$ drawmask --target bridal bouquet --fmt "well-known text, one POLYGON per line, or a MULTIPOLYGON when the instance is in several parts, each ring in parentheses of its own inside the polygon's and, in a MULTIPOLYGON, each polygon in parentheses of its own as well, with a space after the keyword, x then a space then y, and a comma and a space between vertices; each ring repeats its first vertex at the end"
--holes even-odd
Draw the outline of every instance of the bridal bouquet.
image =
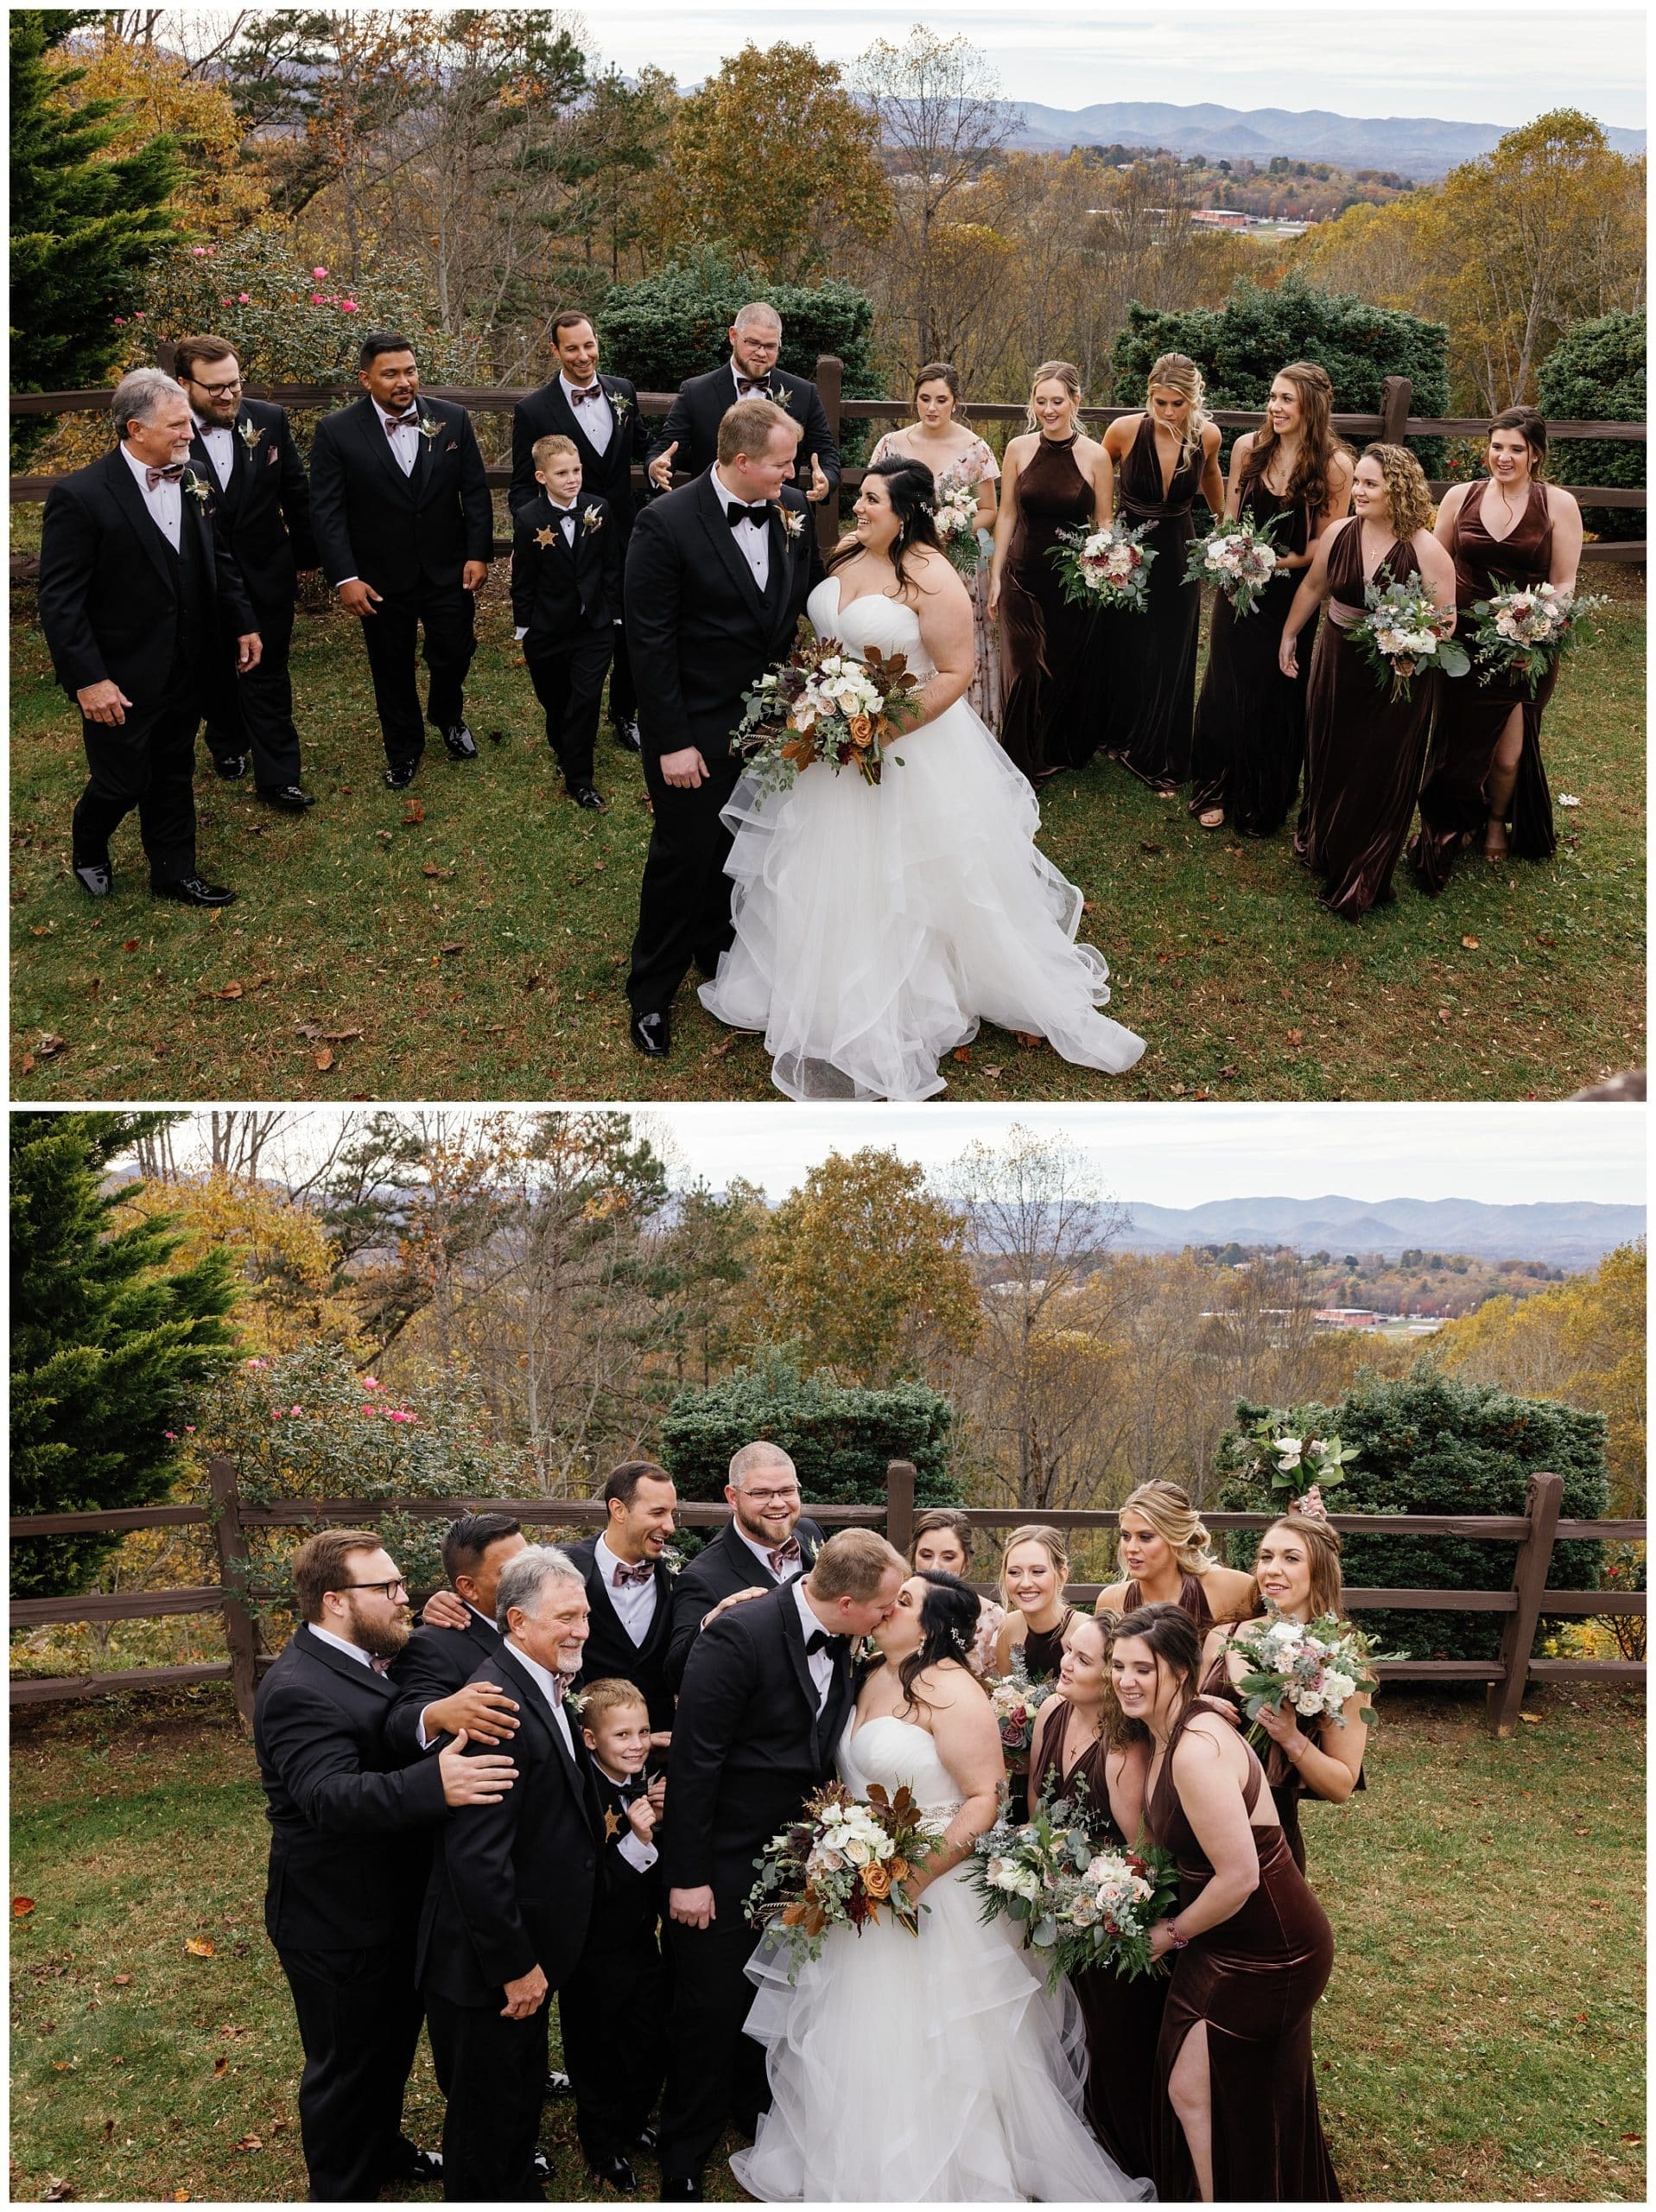
POLYGON ((983 557, 978 533, 977 485, 949 470, 936 480, 934 524, 942 548, 955 568, 968 580, 976 574, 983 557))
POLYGON ((1436 670, 1450 677, 1465 674, 1471 664, 1467 652, 1450 635, 1455 610, 1437 606, 1423 577, 1417 576, 1404 582, 1367 583, 1365 593, 1367 613, 1345 632, 1380 679, 1390 679, 1393 698, 1407 701, 1413 677, 1436 670))
POLYGON ((1009 1771, 1026 1772, 1035 1718, 1043 1705, 1056 1692, 1056 1682, 1031 1683, 1026 1674, 1021 1652, 1014 1650, 1012 1673, 1003 1677, 990 1676, 985 1682, 999 1727, 1009 1771))
POLYGON ((901 1885, 942 1840, 942 1824, 925 1819, 906 1784, 891 1796, 880 1785, 871 1785, 866 1802, 854 1798, 841 1783, 827 1785, 807 1802, 800 1819, 773 1838, 756 1863, 759 1876, 746 1903, 750 1919, 767 1921, 774 1946, 792 1952, 791 1980, 804 1961, 816 1957, 830 1927, 877 1925, 883 1911, 891 1922, 917 1935, 920 1906, 901 1885))
POLYGON ((1152 525, 1129 529, 1118 521, 1089 534, 1061 528, 1057 533, 1060 543, 1050 549, 1050 556, 1058 568, 1066 601, 1071 602, 1142 612, 1146 601, 1149 569, 1158 555, 1141 543, 1152 525))
MULTIPOLYGON (((1228 1647, 1240 1653, 1249 1668, 1236 1684, 1250 1721, 1249 1740, 1262 1750, 1266 1739, 1257 1721, 1261 1710, 1289 1703, 1303 1720, 1331 1718, 1339 1727, 1346 1726, 1345 1704, 1356 1692, 1369 1695, 1377 1685, 1370 1669, 1377 1658, 1401 1658, 1402 1653, 1374 1654, 1361 1633, 1332 1614, 1304 1624, 1279 1612, 1267 1599, 1268 1620, 1265 1627, 1232 1634, 1228 1647)), ((1358 1708, 1358 1718, 1372 1720, 1372 1709, 1365 1706, 1358 1708)))
POLYGON ((744 696, 744 714, 733 739, 762 791, 790 786, 801 770, 821 760, 834 772, 853 767, 870 785, 880 783, 885 756, 906 728, 920 718, 919 683, 901 652, 885 656, 872 645, 855 656, 828 638, 814 638, 803 619, 792 656, 763 676, 744 696))
POLYGON ((1106 1966, 1126 1978, 1151 1970, 1150 1931, 1173 1907, 1179 1883, 1172 1855, 1155 1847, 1136 1852, 1100 1839, 1096 1826, 1088 1820, 1082 1784, 1082 1802, 1042 1799, 1022 1824, 1004 1817, 976 1840, 969 1878, 980 1900, 985 1923, 1004 1914, 1023 1928, 1025 1946, 1046 1954, 1049 1988, 1056 1988, 1062 1975, 1106 1966))
POLYGON ((1475 661, 1479 664, 1482 683, 1514 671, 1526 677, 1532 698, 1549 667, 1593 632, 1592 614, 1608 601, 1600 594, 1580 594, 1545 582, 1531 587, 1509 586, 1474 604, 1467 614, 1475 661))
POLYGON ((1277 515, 1261 526, 1243 517, 1224 522, 1190 547, 1184 579, 1187 582, 1215 583, 1229 601, 1234 614, 1239 618, 1250 613, 1278 570, 1281 556, 1271 537, 1285 518, 1277 515))

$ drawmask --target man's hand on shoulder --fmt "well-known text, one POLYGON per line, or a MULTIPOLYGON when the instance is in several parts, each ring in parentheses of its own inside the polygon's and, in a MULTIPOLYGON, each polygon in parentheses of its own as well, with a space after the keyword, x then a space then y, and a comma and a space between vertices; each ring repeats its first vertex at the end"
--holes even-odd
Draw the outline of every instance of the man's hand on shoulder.
POLYGON ((445 1802, 452 1808, 472 1804, 498 1803, 517 1778, 517 1771, 509 1756, 487 1754, 469 1759, 463 1755, 468 1738, 463 1731, 450 1747, 438 1756, 445 1802))
POLYGON ((428 1739, 446 1732, 492 1744, 510 1739, 518 1727, 517 1702, 492 1682, 471 1682, 449 1696, 429 1704, 422 1710, 422 1721, 428 1739))
POLYGON ((702 1617, 700 1625, 703 1630, 715 1619, 733 1608, 770 1594, 765 1586, 752 1586, 727 1595, 702 1617))

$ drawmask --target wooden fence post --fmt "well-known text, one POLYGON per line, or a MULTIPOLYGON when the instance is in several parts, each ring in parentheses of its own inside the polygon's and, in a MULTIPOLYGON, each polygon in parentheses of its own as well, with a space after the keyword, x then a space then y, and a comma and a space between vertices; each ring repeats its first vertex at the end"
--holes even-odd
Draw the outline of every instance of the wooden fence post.
POLYGON ((239 1495, 233 1461, 217 1456, 208 1462, 209 1482, 215 1511, 213 1524, 225 1598, 223 1611, 233 1695, 243 1729, 251 1732, 257 1683, 257 1632, 244 1596, 248 1583, 249 1554, 239 1510, 239 1495))
POLYGON ((1526 1691, 1534 1637, 1542 1611, 1562 1499, 1563 1478, 1555 1473, 1539 1473, 1531 1478, 1526 1500, 1530 1531, 1519 1547, 1514 1570, 1515 1611, 1507 1616, 1499 1655, 1505 1671, 1488 1693, 1487 1717, 1493 1732, 1504 1738, 1513 1733, 1526 1691))
POLYGON ((893 1547, 907 1556, 913 1537, 916 1470, 912 1463, 905 1460, 889 1461, 886 1472, 887 1502, 887 1538, 893 1547))
POLYGON ((1408 377, 1389 375, 1381 381, 1380 411, 1382 418, 1381 442, 1403 444, 1412 398, 1412 382, 1408 377))
MULTIPOLYGON (((836 448, 842 446, 842 360, 837 356, 830 355, 817 357, 815 380, 836 448)), ((820 547, 824 557, 831 552, 841 534, 840 493, 837 485, 828 499, 822 502, 815 513, 820 547)), ((802 452, 800 461, 809 469, 809 455, 802 452)))

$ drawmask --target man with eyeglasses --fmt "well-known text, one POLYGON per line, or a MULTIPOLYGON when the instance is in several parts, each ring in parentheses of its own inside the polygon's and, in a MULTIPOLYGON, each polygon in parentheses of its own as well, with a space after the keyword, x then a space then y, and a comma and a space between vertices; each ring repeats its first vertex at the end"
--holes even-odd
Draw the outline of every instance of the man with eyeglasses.
POLYGON ((744 397, 763 397, 783 407, 801 429, 795 482, 815 505, 829 498, 841 480, 840 452, 815 383, 777 366, 783 339, 782 319, 767 302, 745 303, 727 332, 732 353, 725 365, 683 382, 663 426, 650 445, 647 474, 657 492, 670 489, 674 473, 694 477, 704 474, 716 459, 720 424, 729 408, 744 397))
POLYGON ((742 1446, 732 1459, 725 1495, 733 1517, 676 1580, 670 1637, 664 1666, 669 1684, 676 1694, 680 1688, 688 1652, 703 1626, 731 1605, 764 1594, 809 1567, 825 1536, 815 1521, 803 1517, 798 1478, 791 1459, 779 1446, 760 1440, 742 1446))
POLYGON ((253 1736, 272 1830, 264 1922, 292 1993, 306 2062, 297 2093, 301 2130, 313 2202, 371 2201, 387 2183, 436 2180, 441 2159, 417 2149, 402 2132, 402 2103, 423 2018, 415 1974, 416 1939, 430 1862, 430 1837, 454 1806, 496 1804, 517 1777, 512 1759, 497 1752, 469 1757, 464 1732, 444 1751, 409 1765, 387 1740, 385 1722, 398 1694, 387 1669, 410 1634, 407 1586, 374 1532, 326 1529, 299 1547, 291 1568, 298 1627, 259 1687, 253 1736))
POLYGON ((308 481, 283 408, 244 397, 236 349, 222 337, 203 334, 186 337, 175 347, 175 373, 190 402, 193 420, 192 464, 210 491, 210 508, 220 535, 229 543, 257 614, 264 650, 258 667, 238 680, 227 652, 213 655, 206 690, 206 742, 219 777, 231 781, 245 775, 251 760, 257 796, 281 811, 302 815, 314 801, 302 787, 300 740, 294 720, 289 656, 294 628, 297 571, 319 565, 310 528, 308 481))

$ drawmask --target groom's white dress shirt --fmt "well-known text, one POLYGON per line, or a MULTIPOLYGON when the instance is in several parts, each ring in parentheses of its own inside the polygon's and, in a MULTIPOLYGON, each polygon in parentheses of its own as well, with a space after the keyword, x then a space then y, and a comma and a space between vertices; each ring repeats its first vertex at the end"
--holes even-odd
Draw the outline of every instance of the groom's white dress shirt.
MULTIPOLYGON (((826 1704, 832 1684, 834 1662, 831 1653, 820 1647, 815 1652, 808 1652, 807 1662, 817 1694, 817 1710, 820 1715, 826 1704)), ((823 1630, 823 1625, 814 1612, 806 1593, 806 1580, 802 1576, 791 1586, 807 1644, 813 1634, 823 1630)))
MULTIPOLYGON (((734 526, 732 534, 739 550, 748 563, 762 593, 767 587, 770 564, 770 535, 767 515, 742 521, 734 526)), ((723 500, 753 505, 743 494, 732 489, 716 463, 712 472, 715 488, 723 500)))

